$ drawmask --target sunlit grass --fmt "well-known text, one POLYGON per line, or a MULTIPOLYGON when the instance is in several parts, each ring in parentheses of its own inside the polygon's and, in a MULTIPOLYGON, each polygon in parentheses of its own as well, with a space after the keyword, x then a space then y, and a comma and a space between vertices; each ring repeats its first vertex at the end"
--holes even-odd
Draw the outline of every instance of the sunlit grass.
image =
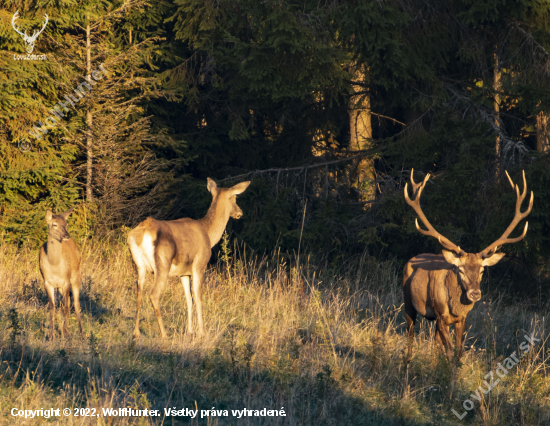
POLYGON ((186 334, 187 315, 183 289, 178 279, 170 279, 162 296, 162 312, 169 338, 162 341, 148 298, 144 300, 141 323, 142 339, 133 342, 136 276, 125 244, 108 244, 82 245, 82 295, 84 342, 79 339, 74 312, 70 320, 71 339, 60 339, 61 311, 57 309, 57 338, 48 341, 49 313, 35 252, 0 245, 1 345, 0 393, 1 423, 38 424, 37 420, 14 418, 9 415, 11 408, 25 409, 90 407, 95 409, 128 407, 159 409, 163 414, 166 407, 229 410, 230 416, 190 420, 184 417, 128 418, 59 417, 55 421, 61 424, 228 424, 441 425, 475 424, 498 425, 546 425, 550 423, 550 386, 547 318, 518 304, 506 307, 498 296, 485 295, 468 317, 467 350, 460 365, 449 364, 432 342, 434 324, 421 320, 410 367, 405 369, 402 358, 406 345, 399 266, 390 262, 381 264, 366 256, 353 260, 337 274, 303 257, 301 266, 278 254, 263 259, 232 256, 209 270, 203 290, 206 336, 186 334), (451 411, 463 412, 462 401, 470 398, 489 372, 533 332, 542 342, 526 357, 460 421, 451 411), (230 409, 254 409, 284 410, 287 417, 233 418, 230 409), (12 309, 20 325, 14 333, 12 309))

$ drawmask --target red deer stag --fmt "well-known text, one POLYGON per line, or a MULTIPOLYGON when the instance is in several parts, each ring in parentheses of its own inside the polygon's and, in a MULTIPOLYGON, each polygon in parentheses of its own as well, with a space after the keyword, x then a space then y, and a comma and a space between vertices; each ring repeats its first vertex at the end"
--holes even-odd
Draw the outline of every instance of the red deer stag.
POLYGON ((62 330, 62 338, 68 337, 68 325, 70 309, 70 291, 72 287, 75 310, 77 316, 81 337, 83 334, 79 299, 80 285, 80 255, 78 247, 67 231, 67 219, 74 209, 71 209, 58 215, 54 215, 48 209, 45 216, 49 230, 47 242, 39 250, 39 263, 41 274, 44 280, 45 288, 49 298, 50 318, 50 339, 54 338, 55 304, 55 288, 59 289, 63 295, 63 306, 64 322, 62 330))
POLYGON ((137 292, 137 307, 135 328, 133 333, 134 339, 140 336, 139 324, 142 293, 146 278, 146 272, 154 272, 154 283, 150 294, 150 298, 158 323, 162 338, 167 336, 160 311, 160 297, 169 276, 181 277, 188 308, 188 332, 192 334, 192 300, 190 288, 190 279, 192 275, 194 300, 196 305, 199 333, 204 334, 203 327, 201 292, 201 285, 204 280, 204 273, 211 254, 211 248, 220 240, 230 216, 238 220, 244 214, 236 203, 236 196, 246 190, 251 182, 242 182, 230 188, 218 188, 215 182, 208 177, 207 186, 213 197, 211 205, 205 217, 198 220, 186 218, 170 221, 163 221, 147 218, 128 234, 128 243, 138 273, 137 292))
POLYGON ((417 230, 423 234, 437 238, 444 249, 440 255, 422 254, 409 260, 404 269, 403 276, 403 286, 406 318, 409 338, 407 363, 412 359, 412 345, 414 337, 414 327, 417 313, 431 321, 436 319, 436 339, 445 347, 447 359, 451 360, 453 354, 449 328, 451 324, 455 324, 455 337, 458 353, 457 357, 461 358, 466 316, 481 297, 480 284, 484 267, 495 265, 506 255, 495 251, 505 244, 518 242, 525 237, 528 227, 527 221, 521 236, 514 238, 507 238, 519 223, 531 212, 533 204, 533 195, 532 191, 528 209, 521 214, 521 206, 527 192, 527 185, 524 172, 523 177, 524 190, 520 196, 519 187, 513 183, 507 172, 508 179, 517 196, 515 215, 511 223, 501 237, 478 254, 467 253, 436 231, 427 219, 420 206, 420 196, 430 175, 426 175, 422 183, 415 183, 413 179, 413 170, 411 170, 411 182, 413 189, 414 201, 409 198, 406 184, 404 193, 406 201, 415 211, 427 230, 420 229, 417 218, 415 222, 417 230))

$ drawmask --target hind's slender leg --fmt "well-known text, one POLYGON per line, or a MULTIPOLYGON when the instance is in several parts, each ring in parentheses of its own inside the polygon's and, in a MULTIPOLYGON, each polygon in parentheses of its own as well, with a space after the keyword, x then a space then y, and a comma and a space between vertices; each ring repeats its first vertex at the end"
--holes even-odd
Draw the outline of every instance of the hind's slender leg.
POLYGON ((181 276, 181 281, 184 289, 188 310, 188 328, 187 326, 188 333, 193 333, 192 322, 192 304, 193 304, 190 287, 190 277, 188 276, 181 276))
POLYGON ((197 312, 198 324, 198 331, 200 335, 204 335, 203 314, 202 310, 201 287, 204 280, 204 272, 195 270, 193 272, 193 294, 195 302, 197 312))
POLYGON ((83 338, 83 332, 81 316, 80 297, 81 276, 79 266, 73 273, 70 280, 71 287, 73 295, 75 311, 77 317, 79 328, 81 338, 83 338))
POLYGON ((83 330, 81 318, 81 310, 79 298, 79 293, 80 289, 79 284, 77 285, 73 285, 72 288, 74 302, 75 312, 77 317, 81 339, 83 336, 83 330))
POLYGON ((155 261, 156 269, 154 275, 154 282, 152 290, 150 294, 150 299, 155 313, 162 338, 166 338, 167 336, 160 310, 160 298, 169 276, 169 272, 172 259, 169 250, 162 247, 157 247, 157 250, 155 254, 155 261))
POLYGON ((62 337, 67 338, 69 334, 68 330, 68 326, 70 311, 71 300, 70 297, 70 285, 67 283, 63 289, 63 310, 64 322, 62 328, 62 337))
POLYGON ((51 341, 54 337, 55 321, 55 288, 46 282, 45 283, 45 288, 48 295, 49 302, 50 318, 50 328, 49 337, 51 341))
POLYGON ((139 338, 140 336, 139 321, 140 323, 140 310, 142 303, 143 294, 143 290, 146 278, 146 272, 145 268, 138 266, 138 278, 136 290, 137 296, 137 302, 136 317, 135 326, 133 334, 133 338, 139 338))

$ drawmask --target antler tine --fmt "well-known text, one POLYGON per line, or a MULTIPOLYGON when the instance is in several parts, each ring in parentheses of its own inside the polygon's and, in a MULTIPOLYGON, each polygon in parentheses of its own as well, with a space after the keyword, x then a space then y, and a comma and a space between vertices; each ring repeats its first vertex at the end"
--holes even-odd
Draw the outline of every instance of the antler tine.
POLYGON ((509 175, 507 171, 505 171, 506 177, 507 175, 508 180, 512 187, 513 190, 515 187, 515 185, 509 175))
POLYGON ((529 215, 532 209, 534 200, 534 195, 532 190, 528 207, 526 211, 522 213, 521 210, 521 206, 527 194, 527 184, 524 170, 522 173, 524 187, 522 192, 520 195, 519 187, 513 183, 513 182, 506 171, 506 174, 512 186, 516 193, 516 202, 515 215, 511 223, 499 239, 498 239, 480 253, 484 257, 488 257, 495 253, 500 247, 505 244, 518 242, 524 238, 528 229, 528 222, 526 222, 523 232, 519 237, 512 238, 508 238, 511 233, 519 223, 522 220, 529 215))
POLYGON ((415 183, 413 176, 414 168, 411 169, 411 174, 410 178, 413 189, 413 192, 416 198, 419 198, 423 189, 424 189, 425 185, 428 180, 430 176, 429 172, 425 177, 423 181, 419 183, 415 183))
POLYGON ((49 18, 47 14, 48 13, 45 13, 44 18, 45 18, 45 22, 40 32, 42 32, 46 26, 49 20, 49 18))
POLYGON ((44 18, 45 16, 45 21, 42 28, 39 30, 35 30, 33 31, 33 35, 34 36, 30 37, 36 39, 44 30, 47 24, 49 19, 47 13, 45 13, 44 18))
POLYGON ((16 11, 12 18, 12 26, 16 32, 22 36, 27 36, 26 31, 24 33, 20 32, 18 28, 16 28, 15 23, 19 16, 18 11, 16 11))
POLYGON ((415 219, 415 224, 418 231, 424 235, 433 236, 431 237, 437 238, 440 243, 445 249, 453 251, 461 256, 465 253, 461 249, 445 237, 438 233, 429 222, 423 212, 420 206, 420 196, 430 176, 429 172, 421 183, 415 183, 413 177, 414 169, 411 169, 411 182, 415 198, 411 200, 408 194, 408 188, 406 183, 404 193, 406 201, 415 211, 427 230, 421 229, 418 223, 418 219, 415 219))

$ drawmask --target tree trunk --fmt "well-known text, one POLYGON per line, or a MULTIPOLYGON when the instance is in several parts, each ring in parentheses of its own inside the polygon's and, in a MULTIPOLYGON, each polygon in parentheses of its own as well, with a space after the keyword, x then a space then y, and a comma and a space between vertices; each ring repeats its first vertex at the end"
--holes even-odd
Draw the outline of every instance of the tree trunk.
MULTIPOLYGON (((364 87, 352 84, 352 89, 356 94, 352 95, 350 101, 350 147, 354 150, 365 150, 372 147, 372 131, 370 95, 367 93, 357 93, 366 91, 364 87)), ((375 190, 374 161, 369 158, 364 158, 357 164, 356 177, 356 187, 360 194, 363 201, 370 201, 374 199, 375 190)), ((358 82, 366 82, 366 74, 365 70, 362 66, 354 72, 354 80, 358 82)))
POLYGON ((536 124, 537 146, 537 150, 540 152, 548 152, 550 149, 548 138, 548 115, 544 111, 540 111, 536 117, 536 124))
MULTIPOLYGON (((495 51, 494 58, 494 75, 493 79, 494 101, 495 123, 497 128, 500 129, 500 94, 502 86, 501 81, 501 72, 499 63, 499 59, 497 54, 495 51)), ((500 149, 501 139, 499 134, 497 134, 495 146, 496 164, 497 162, 496 169, 497 179, 500 174, 500 159, 501 151, 500 149)))
MULTIPOLYGON (((93 181, 93 139, 92 128, 93 124, 92 109, 91 97, 89 97, 88 101, 86 117, 86 135, 87 157, 87 163, 86 170, 87 174, 86 185, 86 197, 87 201, 92 201, 93 197, 92 183, 93 181)), ((87 75, 91 75, 91 42, 90 25, 88 21, 86 29, 86 44, 87 64, 86 62, 87 75)))

